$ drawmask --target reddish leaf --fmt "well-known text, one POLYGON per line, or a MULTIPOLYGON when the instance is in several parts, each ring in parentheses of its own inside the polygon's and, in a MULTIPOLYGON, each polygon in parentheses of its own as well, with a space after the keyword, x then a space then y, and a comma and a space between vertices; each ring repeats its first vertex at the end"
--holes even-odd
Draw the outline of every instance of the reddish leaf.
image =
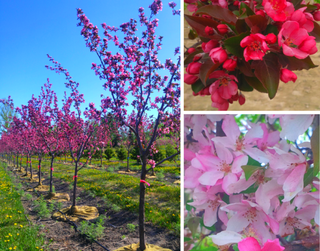
POLYGON ((300 3, 301 5, 302 0, 291 0, 291 2, 294 6, 295 9, 299 9, 300 7, 300 3))
POLYGON ((254 77, 254 75, 252 71, 251 66, 249 63, 242 59, 239 59, 237 63, 237 65, 240 71, 245 75, 250 77, 254 77))
POLYGON ((204 86, 207 86, 207 80, 210 74, 211 73, 217 69, 221 64, 220 63, 214 64, 212 60, 211 59, 207 59, 200 68, 200 71, 199 76, 204 86))
POLYGON ((207 5, 202 7, 197 10, 196 14, 204 14, 209 15, 214 18, 226 22, 224 23, 235 25, 237 21, 237 18, 230 10, 217 5, 207 5))
POLYGON ((237 78, 238 80, 238 89, 245 92, 249 92, 253 91, 253 87, 248 84, 246 80, 244 75, 243 74, 239 74, 237 78))
POLYGON ((236 29, 239 34, 242 33, 247 32, 249 30, 247 25, 244 19, 238 19, 236 23, 236 29))
POLYGON ((260 15, 253 15, 246 18, 245 17, 245 21, 250 28, 252 33, 261 33, 266 29, 267 25, 267 19, 264 17, 260 15))
POLYGON ((271 53, 264 55, 263 60, 255 61, 252 64, 252 66, 255 70, 255 75, 260 81, 268 92, 268 95, 270 99, 274 98, 278 89, 280 77, 280 70, 281 66, 276 55, 272 53, 271 53))
POLYGON ((317 65, 314 65, 314 64, 309 56, 307 58, 303 59, 298 59, 295 57, 291 57, 281 54, 277 54, 279 61, 283 68, 287 68, 292 71, 301 70, 306 69, 306 70, 317 67, 317 65))
POLYGON ((245 16, 255 15, 255 14, 251 8, 246 4, 242 2, 241 2, 240 6, 239 10, 240 8, 240 15, 242 18, 245 14, 245 16))
POLYGON ((184 61, 184 67, 188 67, 186 66, 193 61, 194 56, 204 51, 201 49, 195 49, 197 50, 192 53, 188 55, 187 56, 184 61))
POLYGON ((219 40, 223 37, 222 36, 217 34, 210 36, 208 36, 205 32, 205 27, 208 26, 217 29, 218 22, 211 19, 201 17, 185 15, 185 19, 188 23, 197 33, 200 36, 212 39, 219 40))
POLYGON ((317 42, 320 42, 320 26, 317 22, 313 22, 314 24, 314 29, 309 33, 310 35, 315 37, 317 42))
POLYGON ((255 89, 260 92, 267 93, 267 91, 260 81, 255 77, 252 77, 244 76, 245 79, 249 85, 255 89))

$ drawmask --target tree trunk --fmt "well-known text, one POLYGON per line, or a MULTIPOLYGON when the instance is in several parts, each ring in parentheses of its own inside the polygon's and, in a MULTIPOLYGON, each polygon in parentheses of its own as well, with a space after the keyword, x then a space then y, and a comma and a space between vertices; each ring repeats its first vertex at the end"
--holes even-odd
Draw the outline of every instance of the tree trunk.
POLYGON ((39 174, 38 172, 39 178, 39 186, 42 185, 41 178, 41 159, 39 156, 39 162, 38 166, 39 174))
POLYGON ((76 206, 76 195, 77 189, 76 191, 77 187, 77 181, 78 165, 78 161, 76 161, 75 164, 75 171, 73 179, 74 178, 73 196, 73 199, 71 211, 72 211, 72 208, 76 206))
POLYGON ((104 147, 102 147, 101 156, 100 155, 101 158, 100 163, 101 161, 101 168, 103 168, 103 164, 102 163, 103 163, 103 159, 104 147))
POLYGON ((29 155, 27 155, 27 159, 26 168, 26 176, 27 174, 28 167, 29 155))
POLYGON ((129 156, 130 152, 128 149, 127 160, 127 172, 131 171, 129 169, 129 156))
POLYGON ((31 156, 30 158, 30 171, 31 175, 30 179, 34 178, 33 177, 32 163, 31 156))
POLYGON ((17 153, 16 159, 17 157, 16 162, 17 169, 19 166, 19 155, 17 153))
POLYGON ((50 187, 49 194, 52 194, 53 190, 52 191, 53 181, 53 169, 52 171, 53 167, 53 164, 54 156, 51 157, 50 172, 50 182, 49 180, 50 184, 50 187))
MULTIPOLYGON (((146 184, 140 182, 140 191, 139 210, 139 234, 140 246, 140 250, 144 250, 146 249, 145 240, 145 188, 146 184)), ((144 155, 142 158, 142 165, 141 176, 141 180, 145 180, 146 176, 146 158, 144 155)))

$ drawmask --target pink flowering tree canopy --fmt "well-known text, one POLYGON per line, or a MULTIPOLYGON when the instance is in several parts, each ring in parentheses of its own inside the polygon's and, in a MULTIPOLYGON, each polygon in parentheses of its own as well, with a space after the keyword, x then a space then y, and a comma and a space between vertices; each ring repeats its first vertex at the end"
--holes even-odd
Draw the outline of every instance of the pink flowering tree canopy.
POLYGON ((211 96, 212 106, 221 110, 227 110, 234 101, 238 101, 241 105, 245 103, 243 92, 255 90, 268 94, 269 98, 273 99, 277 92, 280 80, 286 83, 290 81, 296 82, 297 76, 293 71, 309 69, 316 67, 309 56, 317 52, 316 42, 320 40, 320 26, 316 21, 320 20, 320 4, 308 4, 303 1, 270 0, 256 1, 251 0, 245 1, 228 1, 224 0, 214 1, 196 1, 184 0, 188 10, 193 15, 185 15, 185 19, 191 28, 188 37, 196 42, 186 50, 184 64, 187 70, 183 80, 187 85, 191 85, 194 96, 211 96))

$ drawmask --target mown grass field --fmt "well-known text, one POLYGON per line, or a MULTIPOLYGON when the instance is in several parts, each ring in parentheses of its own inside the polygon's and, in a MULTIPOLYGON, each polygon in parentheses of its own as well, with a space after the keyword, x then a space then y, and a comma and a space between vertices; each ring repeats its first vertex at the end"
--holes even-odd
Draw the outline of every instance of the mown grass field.
POLYGON ((24 214, 24 209, 21 202, 21 197, 14 185, 11 178, 5 170, 6 163, 0 162, 0 250, 13 250, 28 251, 43 250, 42 248, 44 241, 41 235, 40 236, 37 227, 30 226, 24 214))

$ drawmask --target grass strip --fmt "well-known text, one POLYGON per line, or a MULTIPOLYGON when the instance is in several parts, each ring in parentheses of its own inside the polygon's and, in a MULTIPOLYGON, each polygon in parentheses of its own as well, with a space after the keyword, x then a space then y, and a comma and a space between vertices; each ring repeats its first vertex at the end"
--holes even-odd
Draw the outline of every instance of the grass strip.
POLYGON ((43 237, 39 233, 38 228, 33 226, 29 226, 26 218, 24 214, 24 209, 21 202, 21 196, 16 190, 9 174, 5 171, 6 163, 0 162, 0 250, 18 250, 25 251, 44 250, 44 241, 43 237))

